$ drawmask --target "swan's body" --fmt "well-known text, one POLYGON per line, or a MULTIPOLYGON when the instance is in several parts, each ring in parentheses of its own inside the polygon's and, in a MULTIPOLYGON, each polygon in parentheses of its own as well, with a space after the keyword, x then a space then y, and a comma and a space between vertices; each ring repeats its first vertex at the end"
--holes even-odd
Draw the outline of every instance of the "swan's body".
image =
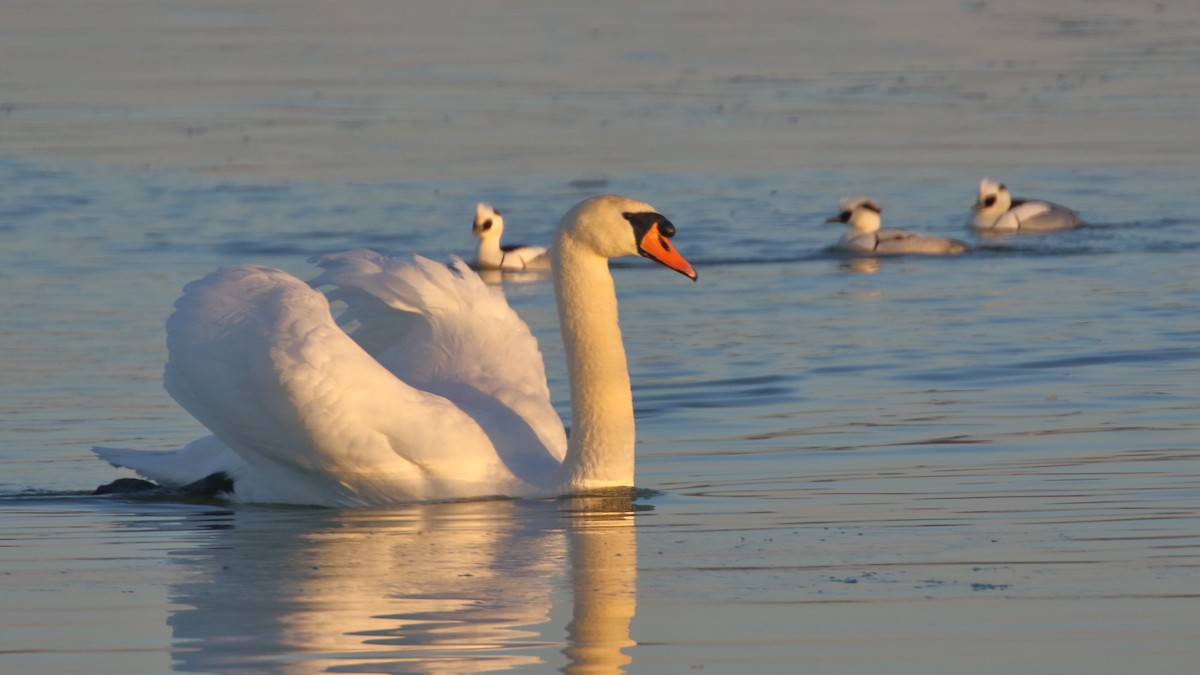
POLYGON ((923 234, 900 229, 881 227, 881 207, 872 200, 860 197, 846 197, 839 200, 839 215, 828 218, 826 222, 840 222, 848 225, 851 229, 843 235, 835 245, 835 249, 861 254, 878 255, 928 254, 957 254, 966 251, 966 245, 960 241, 944 237, 923 234))
POLYGON ((1075 211, 1057 204, 1041 200, 1013 199, 1006 185, 984 178, 980 183, 977 200, 973 207, 972 225, 979 230, 999 232, 1041 232, 1076 228, 1082 226, 1083 222, 1075 211))
POLYGON ((550 264, 549 252, 545 247, 523 245, 501 246, 500 241, 504 228, 504 219, 491 205, 481 202, 477 206, 472 232, 479 239, 474 267, 483 270, 546 270, 550 264))
POLYGON ((101 458, 169 486, 181 486, 222 473, 232 482, 231 500, 345 506, 493 496, 549 496, 633 484, 634 429, 631 393, 608 258, 641 254, 695 278, 692 268, 666 241, 675 228, 645 203, 609 195, 582 202, 563 217, 554 239, 554 278, 571 388, 572 432, 569 442, 550 398, 537 341, 501 296, 458 260, 453 269, 425 259, 398 260, 360 249, 319 259, 324 271, 311 286, 286 272, 253 265, 223 269, 187 286, 167 324, 169 358, 163 380, 170 394, 214 434, 174 451, 148 452, 97 448, 101 458), (328 300, 344 301, 347 307, 335 321, 328 300), (313 287, 330 286, 326 297, 313 287))

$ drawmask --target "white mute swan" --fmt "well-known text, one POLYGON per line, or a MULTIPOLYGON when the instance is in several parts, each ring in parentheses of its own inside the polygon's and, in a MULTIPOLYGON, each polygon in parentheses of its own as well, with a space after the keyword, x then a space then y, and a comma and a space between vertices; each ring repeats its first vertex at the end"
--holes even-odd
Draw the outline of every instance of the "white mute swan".
POLYGON ((1013 199, 1006 185, 985 178, 980 181, 976 203, 971 207, 974 212, 972 223, 976 229, 999 232, 1041 232, 1076 228, 1082 226, 1083 222, 1075 211, 1063 206, 1042 200, 1013 199))
POLYGON ((100 457, 167 486, 199 485, 237 501, 347 506, 494 496, 540 497, 633 485, 635 433, 631 391, 609 258, 641 254, 696 280, 695 270, 668 242, 676 228, 648 204, 618 196, 598 196, 577 204, 561 219, 553 243, 554 284, 570 384, 572 429, 569 441, 550 400, 541 356, 534 337, 497 290, 489 288, 460 260, 451 269, 426 259, 398 260, 361 250, 326 256, 313 286, 331 286, 327 296, 288 273, 255 265, 222 269, 187 285, 167 323, 168 360, 163 379, 169 394, 213 433, 178 450, 154 452, 96 448, 100 457), (335 322, 328 299, 348 305, 335 322))
POLYGON ((479 240, 474 266, 478 269, 487 270, 515 270, 538 269, 544 270, 550 266, 548 252, 545 247, 523 245, 501 246, 500 241, 504 228, 504 220, 500 213, 489 204, 480 201, 477 205, 472 231, 479 240))
POLYGON ((828 218, 825 222, 841 222, 852 228, 840 238, 834 248, 850 252, 875 255, 918 254, 958 254, 966 251, 966 245, 960 241, 944 237, 922 234, 901 229, 881 228, 881 208, 875 201, 862 197, 844 197, 839 200, 839 214, 828 218))

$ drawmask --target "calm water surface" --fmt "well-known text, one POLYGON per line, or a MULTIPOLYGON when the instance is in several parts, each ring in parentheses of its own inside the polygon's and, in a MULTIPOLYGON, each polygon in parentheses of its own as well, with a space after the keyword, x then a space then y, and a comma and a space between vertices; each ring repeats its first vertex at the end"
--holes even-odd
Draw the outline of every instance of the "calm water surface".
MULTIPOLYGON (((764 54, 732 68, 717 43, 677 87, 612 84, 621 96, 578 95, 651 148, 666 127, 718 127, 752 151, 805 100, 821 101, 820 119, 839 120, 825 142, 857 147, 850 162, 796 161, 788 170, 713 155, 711 135, 675 163, 619 172, 612 147, 592 165, 549 155, 539 160, 489 149, 478 171, 460 170, 469 152, 390 176, 324 178, 172 161, 136 168, 153 146, 80 150, 121 113, 57 103, 78 135, 37 154, 33 109, 9 110, 0 170, 0 671, 19 673, 601 672, 856 673, 1189 673, 1200 656, 1200 246, 1194 135, 1129 156, 1090 155, 1079 140, 1101 145, 1113 117, 1139 112, 1171 128, 1190 95, 1148 96, 1159 83, 1187 83, 1198 51, 1173 33, 1193 25, 1143 3, 1115 2, 1083 23, 1030 11, 999 17, 1056 36, 1041 54, 1080 78, 1058 79, 1023 62, 967 63, 957 37, 940 48, 872 47, 925 65, 898 89, 892 72, 821 61, 825 79, 789 75, 764 54), (89 446, 176 447, 204 433, 162 390, 163 322, 183 284, 221 265, 259 261, 311 277, 310 255, 359 246, 441 259, 470 253, 473 203, 485 198, 504 212, 512 239, 543 242, 564 210, 597 191, 630 194, 651 202, 678 225, 677 245, 701 273, 697 285, 636 259, 615 267, 638 422, 639 496, 422 505, 347 511, 95 498, 87 490, 125 474, 92 458, 89 446), (885 223, 969 240, 974 250, 957 258, 851 259, 826 251, 842 230, 822 222, 843 193, 865 193, 883 202, 885 223), (981 239, 963 227, 982 176, 1078 208, 1089 228, 1033 237, 981 239), (998 143, 1010 123, 1040 123, 1062 108, 1081 114, 1080 126, 1023 162, 950 151, 972 118, 998 143), (889 146, 878 133, 878 106, 933 125, 889 146), (1004 73, 1005 105, 981 112, 972 74, 1004 73), (864 159, 855 124, 882 149, 884 162, 864 159), (1062 56, 1063 47, 1088 47, 1077 61, 1062 56)), ((566 414, 564 367, 548 279, 514 275, 495 280, 540 338, 555 399, 566 414)), ((472 133, 491 108, 464 103, 480 78, 464 77, 459 98, 420 98, 413 106, 471 112, 461 129, 472 133)), ((319 110, 347 122, 317 140, 373 128, 375 108, 334 100, 319 110)), ((538 92, 542 70, 505 71, 486 75, 513 88, 508 103, 538 92)), ((655 72, 677 52, 628 46, 616 59, 655 72)), ((235 110, 284 118, 297 111, 274 100, 235 110)), ((863 28, 829 8, 827 39, 863 28)), ((229 109, 186 108, 220 134, 229 109)), ((954 26, 992 16, 980 5, 955 5, 954 26)), ((147 139, 165 127, 160 108, 147 113, 147 139)), ((690 19, 702 31, 723 14, 711 8, 690 19)), ((188 16, 224 26, 227 9, 188 16)), ((545 59, 572 50, 565 39, 548 45, 545 59)), ((535 136, 539 125, 503 120, 535 136)), ((450 60, 430 72, 458 72, 450 60)))

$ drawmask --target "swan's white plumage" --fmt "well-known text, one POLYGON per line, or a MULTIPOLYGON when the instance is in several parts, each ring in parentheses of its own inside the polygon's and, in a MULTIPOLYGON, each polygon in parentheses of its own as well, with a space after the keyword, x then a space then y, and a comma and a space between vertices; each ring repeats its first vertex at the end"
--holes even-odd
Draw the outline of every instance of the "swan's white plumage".
MULTIPOLYGON (((435 499, 450 494, 472 496, 520 491, 521 478, 503 464, 501 448, 490 454, 475 451, 491 443, 473 414, 494 415, 486 395, 476 395, 462 383, 470 374, 453 367, 454 362, 472 364, 482 370, 492 363, 500 376, 515 369, 501 362, 480 362, 476 345, 441 328, 444 323, 454 324, 454 313, 500 304, 475 276, 459 277, 427 260, 368 273, 379 260, 362 250, 330 262, 345 278, 354 275, 403 312, 405 302, 431 302, 420 316, 392 318, 392 325, 409 324, 398 337, 411 347, 416 359, 401 359, 378 339, 372 346, 399 372, 421 376, 410 384, 398 377, 335 324, 325 296, 289 274, 267 268, 246 266, 222 270, 189 285, 168 322, 169 361, 163 379, 169 393, 255 470, 232 471, 239 499, 274 502, 312 499, 314 476, 323 502, 347 504, 387 502, 400 494, 415 499, 435 499), (455 286, 463 300, 455 304, 440 283, 455 286), (449 334, 450 340, 431 346, 432 338, 449 334), (428 368, 414 367, 423 358, 428 368), (456 393, 470 400, 454 401, 456 393)), ((358 311, 356 317, 370 335, 384 315, 358 311)), ((529 330, 525 358, 507 361, 515 366, 540 358, 529 330)), ((543 400, 550 406, 543 379, 543 400)))
MULTIPOLYGON (((329 297, 347 304, 337 321, 365 351, 402 381, 447 398, 478 413, 496 416, 495 403, 515 413, 538 437, 539 450, 528 460, 548 454, 560 462, 566 450, 566 437, 559 417, 551 403, 542 356, 531 330, 509 306, 500 290, 488 286, 458 258, 452 268, 418 256, 412 261, 385 257, 371 251, 357 250, 316 259, 325 272, 312 282, 314 286, 330 286, 329 297)), ((529 439, 516 435, 517 430, 509 425, 507 437, 498 441, 529 449, 529 439)))
MULTIPOLYGON (((181 486, 223 471, 233 480, 235 500, 343 506, 491 496, 548 496, 604 485, 632 485, 632 422, 589 447, 577 448, 572 462, 563 425, 552 406, 537 341, 498 291, 489 287, 461 260, 448 267, 423 258, 392 259, 364 249, 317 258, 323 271, 310 285, 281 270, 249 265, 222 269, 186 286, 167 325, 169 359, 163 377, 168 392, 214 434, 175 451, 145 452, 97 448, 101 458, 169 486, 181 486), (621 471, 605 473, 604 453, 611 450, 621 471), (335 320, 329 301, 346 306, 335 320), (612 437, 629 447, 607 448, 612 437)), ((624 197, 588 199, 562 219, 557 237, 576 296, 558 300, 566 324, 589 326, 588 316, 617 316, 606 257, 640 252, 625 214, 651 207, 624 197)), ((616 322, 603 332, 603 354, 582 353, 601 362, 567 364, 579 399, 613 399, 603 375, 625 361, 616 322)), ((624 372, 625 391, 615 393, 615 400, 628 399, 628 374, 624 372)))

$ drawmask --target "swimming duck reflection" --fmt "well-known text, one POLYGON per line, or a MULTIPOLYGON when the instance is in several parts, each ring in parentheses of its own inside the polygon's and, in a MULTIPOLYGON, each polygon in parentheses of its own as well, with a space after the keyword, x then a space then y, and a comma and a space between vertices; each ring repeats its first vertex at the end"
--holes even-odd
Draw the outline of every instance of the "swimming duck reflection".
POLYGON ((631 499, 627 498, 578 498, 549 502, 488 501, 352 511, 248 508, 198 515, 203 527, 221 530, 209 545, 176 553, 188 572, 184 581, 174 586, 171 600, 179 606, 168 619, 175 641, 175 668, 184 672, 260 673, 367 672, 475 673, 552 666, 566 655, 565 673, 620 673, 632 658, 623 651, 635 644, 628 631, 636 606, 636 543, 631 499))
POLYGON ((839 268, 845 271, 862 274, 874 274, 879 272, 881 268, 881 264, 879 259, 871 257, 863 257, 844 260, 839 264, 839 268))

